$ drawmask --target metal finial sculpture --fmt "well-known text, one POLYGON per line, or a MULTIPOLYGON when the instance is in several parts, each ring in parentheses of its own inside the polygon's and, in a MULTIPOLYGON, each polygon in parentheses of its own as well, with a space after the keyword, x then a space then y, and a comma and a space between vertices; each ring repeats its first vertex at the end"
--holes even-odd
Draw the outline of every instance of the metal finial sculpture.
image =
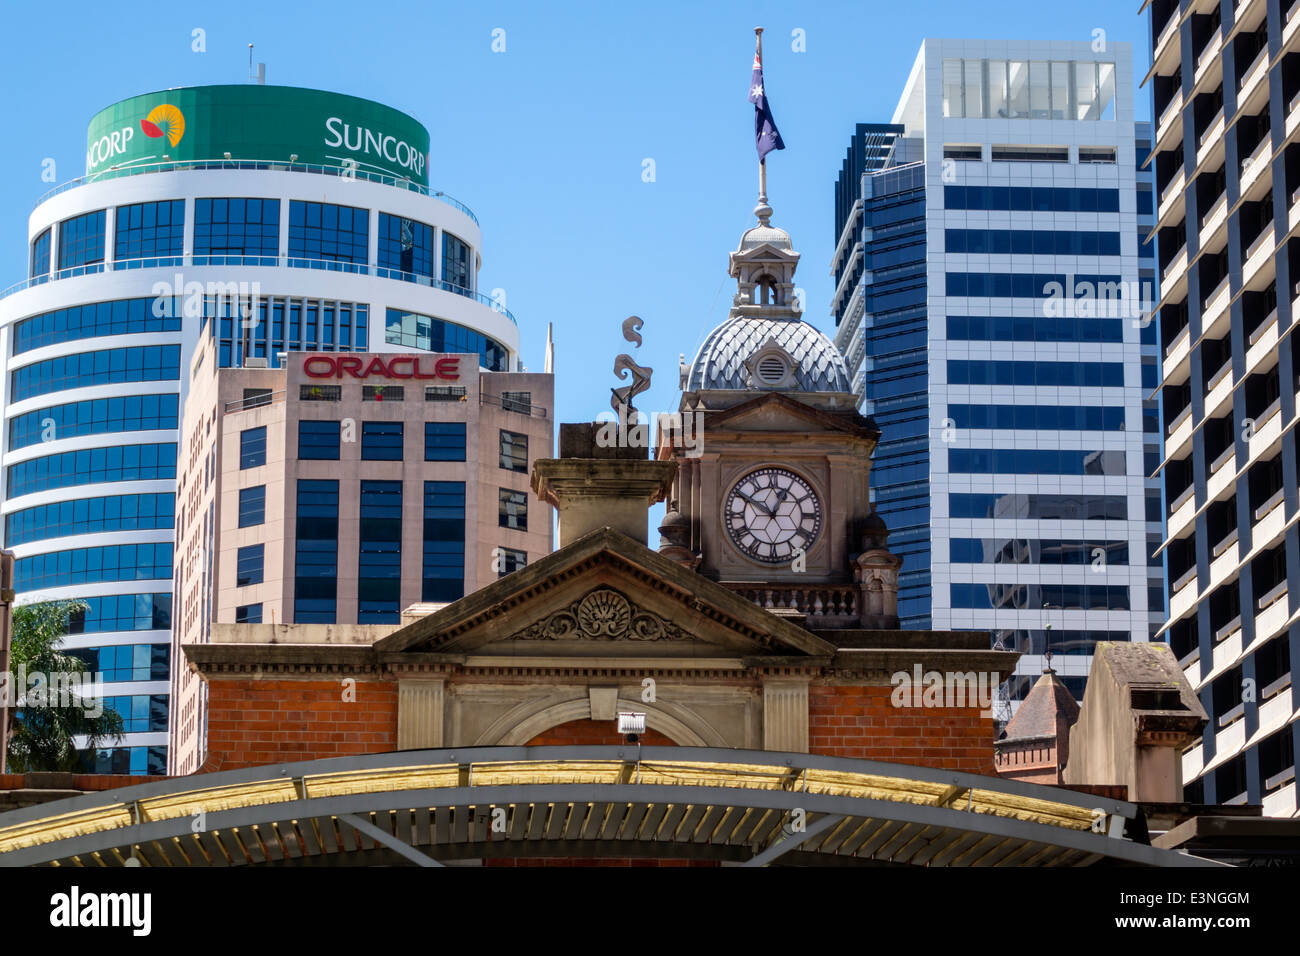
MULTIPOLYGON (((632 404, 633 398, 650 387, 653 369, 638 365, 627 352, 617 355, 614 364, 614 373, 619 380, 625 380, 630 372, 633 380, 629 385, 619 388, 612 388, 611 405, 616 414, 623 415, 626 408, 627 420, 632 421, 635 410, 632 404)), ((642 338, 638 331, 643 325, 643 321, 635 315, 627 318, 621 326, 625 340, 632 342, 639 348, 642 343, 642 338)))

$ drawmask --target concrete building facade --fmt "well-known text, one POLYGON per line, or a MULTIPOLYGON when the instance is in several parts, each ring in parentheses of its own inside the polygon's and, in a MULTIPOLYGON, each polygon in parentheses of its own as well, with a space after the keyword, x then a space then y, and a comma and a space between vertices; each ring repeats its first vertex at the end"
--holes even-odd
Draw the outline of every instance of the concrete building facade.
MULTIPOLYGON (((209 641, 215 625, 322 623, 346 630, 396 624, 407 607, 447 604, 552 551, 551 508, 530 498, 528 483, 533 461, 552 453, 552 375, 483 371, 475 354, 287 353, 280 369, 220 369, 212 341, 201 345, 193 364, 184 424, 178 502, 174 654, 184 645, 209 641)), ((176 669, 171 684, 177 719, 171 732, 172 773, 195 772, 205 753, 206 708, 200 681, 187 669, 176 669)))
POLYGON ((1296 814, 1297 717, 1300 701, 1290 674, 1300 646, 1300 548, 1297 413, 1300 338, 1296 334, 1300 207, 1300 4, 1263 0, 1229 3, 1162 1, 1148 4, 1153 65, 1145 81, 1152 95, 1156 129, 1152 164, 1158 201, 1154 237, 1158 247, 1163 457, 1170 613, 1162 632, 1211 718, 1200 739, 1182 755, 1188 799, 1214 803, 1262 803, 1267 814, 1296 814))

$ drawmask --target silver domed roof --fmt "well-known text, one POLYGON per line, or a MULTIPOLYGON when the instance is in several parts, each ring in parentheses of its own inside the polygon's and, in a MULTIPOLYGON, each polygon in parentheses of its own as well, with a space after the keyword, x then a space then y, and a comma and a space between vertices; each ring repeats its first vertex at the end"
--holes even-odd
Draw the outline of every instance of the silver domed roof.
POLYGON ((798 319, 775 319, 745 316, 733 316, 713 330, 705 340, 693 362, 686 387, 690 391, 721 389, 748 389, 752 387, 744 363, 772 339, 789 354, 797 366, 791 391, 822 392, 851 392, 850 379, 842 356, 830 339, 810 324, 798 319))
POLYGON ((788 233, 777 227, 762 223, 747 230, 742 235, 738 251, 744 251, 755 248, 766 243, 778 248, 792 249, 792 241, 788 233))

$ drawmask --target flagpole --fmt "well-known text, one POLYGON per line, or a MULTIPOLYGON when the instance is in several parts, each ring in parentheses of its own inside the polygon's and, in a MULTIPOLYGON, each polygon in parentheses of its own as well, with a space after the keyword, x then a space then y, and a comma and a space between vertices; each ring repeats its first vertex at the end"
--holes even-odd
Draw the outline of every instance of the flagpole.
MULTIPOLYGON (((758 200, 760 205, 767 205, 767 190, 765 157, 759 161, 759 195, 758 200)), ((756 35, 756 58, 761 65, 762 49, 762 34, 765 28, 759 27, 755 27, 754 31, 756 35)))

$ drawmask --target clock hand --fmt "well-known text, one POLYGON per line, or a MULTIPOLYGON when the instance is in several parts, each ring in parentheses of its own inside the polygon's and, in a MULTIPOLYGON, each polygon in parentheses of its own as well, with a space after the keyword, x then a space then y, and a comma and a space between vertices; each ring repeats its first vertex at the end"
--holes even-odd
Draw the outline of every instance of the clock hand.
POLYGON ((770 517, 774 517, 774 511, 765 504, 737 490, 736 494, 744 500, 765 512, 770 517))

